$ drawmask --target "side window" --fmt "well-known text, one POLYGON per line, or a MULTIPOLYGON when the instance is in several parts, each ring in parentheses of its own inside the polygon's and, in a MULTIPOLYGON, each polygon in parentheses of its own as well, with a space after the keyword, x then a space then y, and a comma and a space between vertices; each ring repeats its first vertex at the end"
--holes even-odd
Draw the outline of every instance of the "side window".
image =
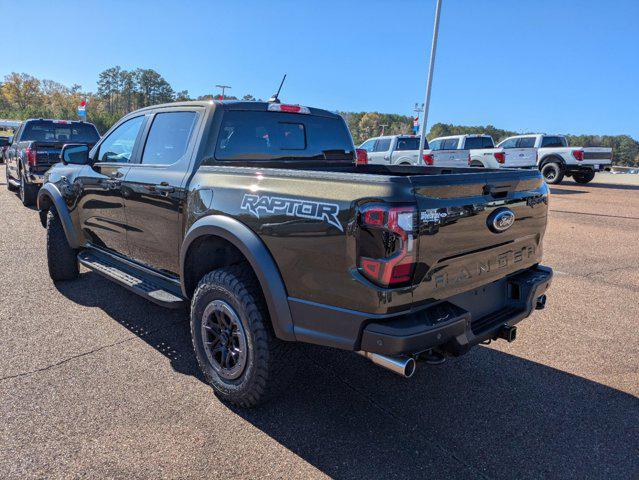
POLYGON ((541 146, 542 148, 547 147, 564 147, 568 145, 564 137, 552 136, 544 136, 542 139, 541 146))
POLYGON ((517 146, 519 148, 534 148, 535 142, 535 137, 523 137, 518 139, 517 146))
POLYGON ((457 149, 458 139, 448 139, 443 141, 443 150, 453 150, 457 149))
POLYGON ((375 141, 377 139, 370 139, 361 144, 359 148, 362 149, 366 150, 367 152, 372 151, 373 147, 374 147, 375 141))
POLYGON ((389 138, 380 138, 378 140, 374 150, 376 152, 384 152, 388 151, 390 147, 391 139, 389 138))
POLYGON ((508 149, 516 148, 518 139, 516 138, 512 138, 506 140, 499 145, 501 148, 508 149))
POLYGON ((159 113, 155 115, 147 138, 142 157, 142 164, 165 165, 170 165, 177 162, 186 152, 188 143, 196 123, 197 116, 197 112, 175 112, 159 113))
POLYGON ((97 159, 98 162, 112 162, 125 163, 130 161, 136 139, 144 119, 144 116, 139 116, 126 121, 115 129, 103 142, 99 147, 97 159))
POLYGON ((431 150, 435 151, 437 150, 441 150, 442 148, 442 140, 433 140, 435 141, 428 142, 431 150))

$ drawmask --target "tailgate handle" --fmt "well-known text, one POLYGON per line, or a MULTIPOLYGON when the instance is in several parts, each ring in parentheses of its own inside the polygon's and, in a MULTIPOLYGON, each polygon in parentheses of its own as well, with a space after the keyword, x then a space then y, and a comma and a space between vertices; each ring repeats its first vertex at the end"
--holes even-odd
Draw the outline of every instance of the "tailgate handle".
POLYGON ((490 195, 496 198, 502 198, 506 197, 511 187, 510 185, 503 185, 499 186, 487 184, 483 188, 483 195, 490 195))

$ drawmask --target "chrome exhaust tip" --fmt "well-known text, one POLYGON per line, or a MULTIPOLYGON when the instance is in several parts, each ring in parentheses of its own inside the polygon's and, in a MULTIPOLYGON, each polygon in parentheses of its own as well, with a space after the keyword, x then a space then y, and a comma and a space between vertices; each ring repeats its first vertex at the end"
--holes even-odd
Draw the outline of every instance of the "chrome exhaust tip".
POLYGON ((411 357, 392 357, 370 352, 358 351, 356 353, 368 359, 373 363, 397 374, 405 378, 409 378, 412 377, 416 369, 416 361, 411 357))

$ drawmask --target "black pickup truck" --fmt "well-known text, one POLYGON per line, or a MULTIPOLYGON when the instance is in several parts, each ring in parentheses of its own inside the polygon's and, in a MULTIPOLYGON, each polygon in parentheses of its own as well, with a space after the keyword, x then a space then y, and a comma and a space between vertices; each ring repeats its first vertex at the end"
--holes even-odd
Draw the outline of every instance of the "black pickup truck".
POLYGON ((38 190, 43 180, 44 172, 57 162, 63 145, 70 142, 92 146, 97 142, 100 137, 96 128, 93 124, 77 121, 41 119, 29 119, 21 124, 5 153, 7 187, 11 190, 19 190, 21 200, 25 206, 30 206, 35 203, 38 190))
POLYGON ((515 340, 516 324, 543 305, 553 271, 540 265, 547 214, 548 188, 537 170, 448 169, 436 167, 355 165, 356 151, 343 118, 324 110, 270 102, 186 102, 149 107, 124 116, 91 150, 85 145, 64 145, 61 162, 48 171, 38 199, 41 222, 47 228, 48 271, 54 281, 76 279, 80 264, 165 307, 189 306, 193 346, 201 369, 219 397, 242 406, 254 406, 282 386, 290 342, 307 342, 354 351, 399 374, 410 377, 424 355, 459 356, 481 342, 499 338, 515 340))

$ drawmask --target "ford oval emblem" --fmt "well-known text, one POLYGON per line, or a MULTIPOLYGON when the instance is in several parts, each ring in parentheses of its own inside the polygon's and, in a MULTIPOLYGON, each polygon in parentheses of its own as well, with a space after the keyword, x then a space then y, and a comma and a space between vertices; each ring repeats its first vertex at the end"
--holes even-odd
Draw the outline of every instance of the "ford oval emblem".
POLYGON ((488 227, 495 233, 500 233, 505 231, 513 225, 515 221, 515 214, 510 209, 506 208, 501 208, 491 213, 487 220, 488 227))

